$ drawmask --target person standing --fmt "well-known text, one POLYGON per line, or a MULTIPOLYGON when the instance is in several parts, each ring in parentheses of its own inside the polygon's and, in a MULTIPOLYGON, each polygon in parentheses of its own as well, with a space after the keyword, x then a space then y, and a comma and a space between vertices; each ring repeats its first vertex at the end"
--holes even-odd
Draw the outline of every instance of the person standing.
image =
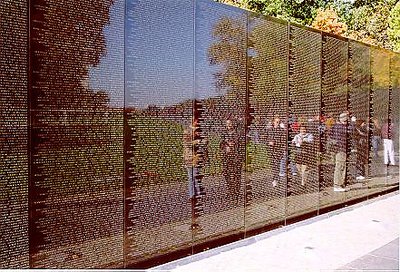
POLYGON ((241 176, 243 160, 243 154, 241 154, 240 137, 239 129, 235 127, 233 121, 227 118, 225 130, 223 134, 223 138, 220 145, 220 148, 223 154, 223 175, 227 185, 228 189, 228 195, 231 200, 238 204, 240 189, 241 180, 241 176))
POLYGON ((334 192, 341 192, 345 191, 346 167, 346 162, 347 140, 347 131, 348 113, 341 113, 339 117, 339 121, 332 127, 330 134, 330 138, 333 142, 333 147, 335 163, 334 176, 334 192))
POLYGON ((269 152, 270 158, 272 162, 271 167, 272 165, 272 183, 273 187, 277 186, 278 181, 280 177, 286 176, 286 162, 285 158, 286 154, 286 132, 283 126, 281 126, 279 117, 275 117, 273 121, 272 127, 268 130, 267 139, 268 144, 269 148, 269 152), (284 166, 281 164, 285 164, 284 166))
POLYGON ((356 175, 357 173, 356 179, 361 181, 365 179, 365 168, 368 163, 368 152, 369 154, 368 145, 368 129, 367 124, 365 121, 361 120, 357 120, 356 123, 353 137, 354 137, 356 152, 356 175))
POLYGON ((295 158, 297 169, 300 172, 301 176, 301 185, 305 185, 306 180, 306 176, 307 166, 308 162, 307 161, 310 154, 311 149, 312 148, 307 148, 307 146, 311 147, 311 145, 313 141, 313 136, 311 133, 307 133, 306 127, 305 126, 301 126, 298 134, 296 134, 292 141, 292 142, 295 146, 295 158))
POLYGON ((383 140, 384 150, 384 164, 387 165, 395 165, 394 152, 394 147, 392 138, 393 134, 393 124, 389 124, 389 119, 386 119, 384 124, 382 125, 381 132, 381 136, 383 140))
POLYGON ((188 178, 188 190, 191 207, 191 214, 192 218, 191 227, 192 230, 196 230, 201 229, 197 221, 198 216, 196 212, 196 209, 198 198, 201 194, 202 189, 200 179, 201 179, 200 172, 200 162, 201 158, 199 153, 197 151, 199 145, 201 141, 199 137, 198 124, 198 120, 194 117, 191 124, 188 128, 184 129, 183 136, 183 153, 185 168, 187 172, 188 178))
POLYGON ((379 122, 377 118, 373 117, 372 120, 372 137, 371 142, 372 140, 372 145, 374 156, 374 158, 378 158, 379 156, 378 154, 379 144, 381 140, 381 128, 379 122))

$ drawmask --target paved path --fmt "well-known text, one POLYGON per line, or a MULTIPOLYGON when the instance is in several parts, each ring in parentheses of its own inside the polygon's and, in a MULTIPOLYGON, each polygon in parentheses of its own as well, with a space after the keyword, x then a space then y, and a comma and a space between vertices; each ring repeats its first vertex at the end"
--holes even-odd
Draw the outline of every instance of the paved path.
POLYGON ((391 242, 369 253, 362 257, 347 264, 339 269, 338 271, 364 270, 381 271, 399 271, 399 237, 391 242))
POLYGON ((188 257, 151 269, 155 271, 271 271, 346 271, 354 269, 364 269, 372 271, 398 271, 399 265, 399 219, 400 195, 396 192, 391 194, 326 214, 282 228, 188 257))

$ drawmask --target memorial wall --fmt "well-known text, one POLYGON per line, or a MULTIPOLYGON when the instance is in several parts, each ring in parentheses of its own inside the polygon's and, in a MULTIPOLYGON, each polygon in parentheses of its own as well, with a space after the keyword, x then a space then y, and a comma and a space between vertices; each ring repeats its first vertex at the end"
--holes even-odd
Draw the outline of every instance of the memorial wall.
POLYGON ((29 230, 28 226, 29 208, 28 196, 29 188, 28 128, 28 30, 28 5, 22 1, 7 1, 0 1, 0 121, 0 238, 0 268, 18 268, 29 267, 29 230))
POLYGON ((208 0, 84 0, 67 2, 56 0, 1 0, 0 8, 0 268, 146 268, 240 239, 398 189, 399 181, 400 54, 270 17, 266 17, 208 0), (394 145, 394 157, 388 150, 394 145))

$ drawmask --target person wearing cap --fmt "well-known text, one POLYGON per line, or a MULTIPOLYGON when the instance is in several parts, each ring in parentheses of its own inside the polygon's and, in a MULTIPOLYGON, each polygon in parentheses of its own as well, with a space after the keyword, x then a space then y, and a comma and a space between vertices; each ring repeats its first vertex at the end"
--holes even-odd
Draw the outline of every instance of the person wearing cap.
POLYGON ((339 115, 339 121, 333 126, 330 135, 330 139, 334 142, 333 149, 334 147, 335 159, 334 182, 334 192, 341 192, 345 191, 346 166, 347 134, 347 127, 348 115, 345 111, 339 115))

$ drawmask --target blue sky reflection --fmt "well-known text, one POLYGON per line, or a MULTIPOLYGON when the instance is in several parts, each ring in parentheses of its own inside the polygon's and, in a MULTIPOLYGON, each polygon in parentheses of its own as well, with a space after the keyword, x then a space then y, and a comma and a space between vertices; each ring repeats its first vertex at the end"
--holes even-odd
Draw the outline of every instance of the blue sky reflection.
POLYGON ((206 0, 197 1, 195 22, 194 0, 151 0, 129 0, 126 5, 126 13, 124 19, 125 0, 117 0, 110 10, 110 24, 104 28, 107 50, 98 67, 92 67, 89 72, 89 83, 91 88, 95 90, 105 90, 110 96, 110 106, 120 107, 124 106, 124 44, 125 46, 125 107, 145 108, 150 105, 168 106, 180 103, 195 97, 201 99, 221 95, 215 88, 213 74, 219 67, 209 65, 207 53, 208 48, 213 41, 211 36, 212 28, 222 14, 238 16, 238 12, 230 12, 233 10, 224 5, 217 12, 214 2, 206 0), (210 13, 210 4, 215 11, 210 13))

